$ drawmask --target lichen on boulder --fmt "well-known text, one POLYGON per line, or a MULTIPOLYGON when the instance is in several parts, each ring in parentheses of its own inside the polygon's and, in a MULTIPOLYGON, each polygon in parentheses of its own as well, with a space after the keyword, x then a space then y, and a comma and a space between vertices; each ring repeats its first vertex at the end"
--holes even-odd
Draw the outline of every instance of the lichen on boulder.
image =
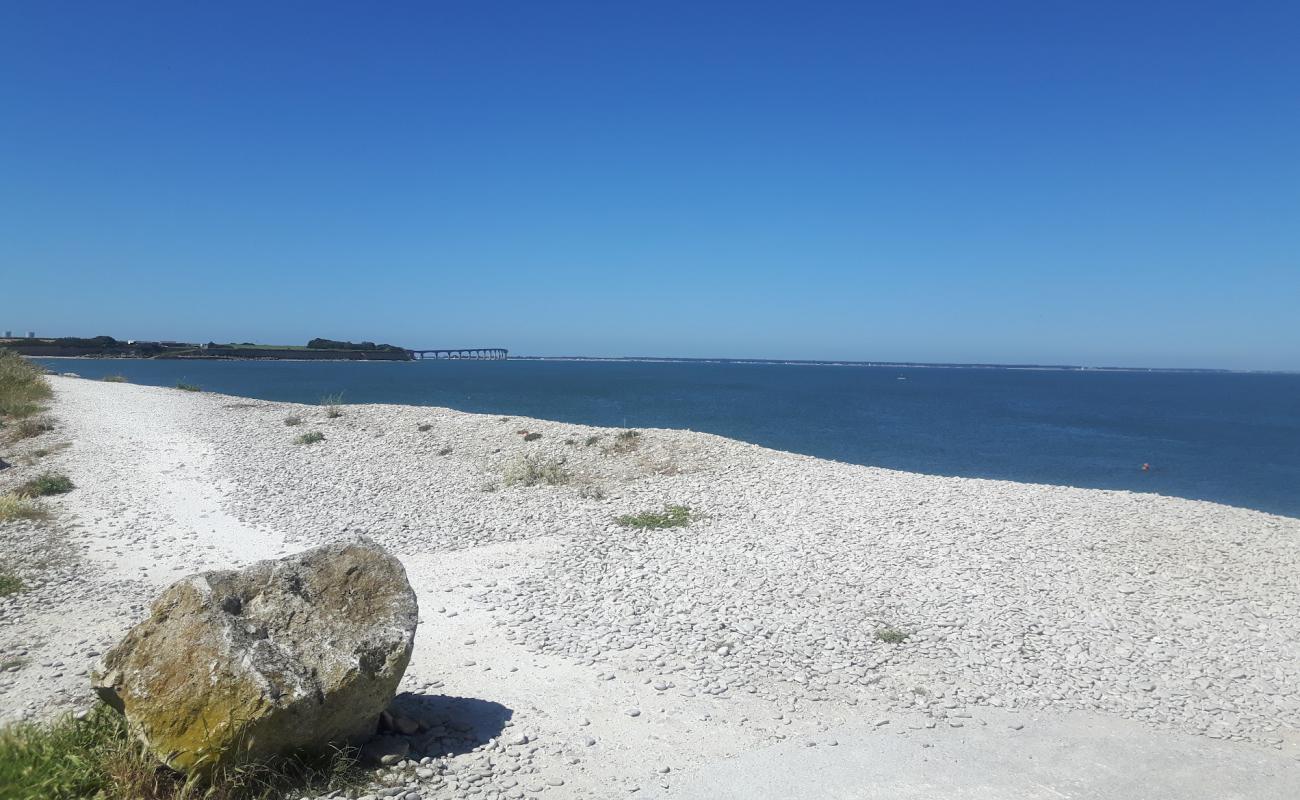
POLYGON ((411 655, 418 615, 417 600, 400 562, 370 539, 360 536, 279 559, 259 562, 241 570, 203 572, 183 579, 166 589, 153 604, 150 616, 132 628, 121 642, 107 653, 92 676, 92 685, 104 700, 125 714, 130 729, 167 765, 183 772, 205 772, 250 761, 348 743, 359 744, 375 733, 378 717, 393 698, 411 655))

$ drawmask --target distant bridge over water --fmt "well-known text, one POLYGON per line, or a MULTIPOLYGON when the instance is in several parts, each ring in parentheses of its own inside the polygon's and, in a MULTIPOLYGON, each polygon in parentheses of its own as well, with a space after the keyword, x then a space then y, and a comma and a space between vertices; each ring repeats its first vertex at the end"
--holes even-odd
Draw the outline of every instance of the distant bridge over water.
POLYGON ((444 349, 408 350, 413 360, 435 359, 504 360, 508 358, 508 350, 503 348, 463 348, 461 349, 444 349))

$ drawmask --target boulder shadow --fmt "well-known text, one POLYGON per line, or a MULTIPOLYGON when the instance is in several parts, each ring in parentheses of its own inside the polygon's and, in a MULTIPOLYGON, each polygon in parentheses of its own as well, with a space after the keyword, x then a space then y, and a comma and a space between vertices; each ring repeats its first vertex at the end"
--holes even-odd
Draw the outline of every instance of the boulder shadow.
POLYGON ((441 758, 468 752, 499 737, 514 713, 511 709, 499 703, 478 698, 404 692, 395 697, 389 708, 389 718, 380 728, 388 727, 389 733, 403 736, 410 741, 410 756, 441 758))

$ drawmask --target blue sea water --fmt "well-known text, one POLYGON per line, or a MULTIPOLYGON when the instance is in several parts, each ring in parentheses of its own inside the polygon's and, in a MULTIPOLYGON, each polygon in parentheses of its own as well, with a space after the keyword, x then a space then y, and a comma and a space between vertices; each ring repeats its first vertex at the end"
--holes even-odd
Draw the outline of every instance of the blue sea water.
POLYGON ((119 373, 136 383, 169 386, 183 380, 217 392, 273 400, 316 403, 324 396, 342 392, 344 402, 415 404, 607 426, 683 428, 714 433, 779 449, 849 462, 925 473, 1152 492, 1221 502, 1300 518, 1300 375, 947 368, 693 362, 477 361, 380 362, 194 361, 60 359, 43 361, 53 370, 76 372, 90 379, 119 373))

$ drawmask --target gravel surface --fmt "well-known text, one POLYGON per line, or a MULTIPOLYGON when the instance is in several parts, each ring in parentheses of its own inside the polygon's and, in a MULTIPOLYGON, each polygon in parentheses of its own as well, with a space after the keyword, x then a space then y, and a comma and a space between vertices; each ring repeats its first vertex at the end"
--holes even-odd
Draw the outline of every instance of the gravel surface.
MULTIPOLYGON (((615 430, 417 407, 344 405, 336 418, 321 408, 56 377, 58 428, 44 436, 73 445, 46 458, 79 486, 56 501, 59 563, 30 589, 0 602, 0 659, 23 659, 20 667, 0 674, 0 714, 10 718, 84 705, 86 656, 115 641, 163 586, 186 572, 280 555, 353 531, 366 532, 404 559, 420 599, 423 620, 405 688, 442 722, 425 749, 381 774, 377 787, 435 797, 622 797, 630 788, 670 792, 680 770, 776 743, 816 738, 850 721, 886 736, 986 724, 987 713, 1098 713, 1132 718, 1155 732, 1172 729, 1296 756, 1300 743, 1300 521, 1242 509, 1152 495, 919 475, 824 461, 687 431, 647 430, 620 437, 615 430), (689 507, 689 525, 663 528, 630 528, 618 519, 671 506, 689 507), (311 431, 325 437, 312 445, 293 441, 311 431)), ((11 523, 0 528, 6 546, 54 535, 11 523)))

